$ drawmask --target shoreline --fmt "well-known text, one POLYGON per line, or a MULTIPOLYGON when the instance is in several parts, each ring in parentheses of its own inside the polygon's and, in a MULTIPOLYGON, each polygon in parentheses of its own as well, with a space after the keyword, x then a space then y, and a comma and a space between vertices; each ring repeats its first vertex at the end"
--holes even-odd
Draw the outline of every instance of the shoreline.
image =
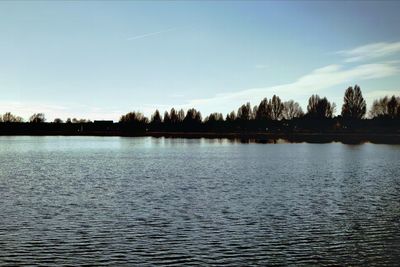
POLYGON ((250 132, 246 133, 242 132, 152 132, 132 133, 120 131, 94 131, 76 132, 54 131, 39 131, 35 132, 1 132, 0 136, 87 136, 134 137, 174 138, 197 139, 203 138, 210 139, 224 139, 239 140, 243 142, 270 143, 275 143, 282 141, 289 143, 300 143, 304 142, 309 143, 323 143, 340 142, 346 144, 359 144, 369 142, 379 144, 400 144, 400 133, 315 133, 272 133, 250 132))

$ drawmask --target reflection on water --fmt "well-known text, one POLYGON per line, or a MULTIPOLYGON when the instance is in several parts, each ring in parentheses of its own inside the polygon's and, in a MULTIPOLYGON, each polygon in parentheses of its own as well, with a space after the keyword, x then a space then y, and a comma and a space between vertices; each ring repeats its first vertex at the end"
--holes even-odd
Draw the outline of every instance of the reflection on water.
POLYGON ((232 265, 313 265, 396 265, 400 260, 400 171, 398 167, 400 146, 366 144, 357 146, 338 144, 243 144, 222 139, 190 139, 91 137, 0 137, 0 264, 13 264, 74 265, 81 264, 108 265, 132 264, 145 265, 197 265, 219 264, 232 265))

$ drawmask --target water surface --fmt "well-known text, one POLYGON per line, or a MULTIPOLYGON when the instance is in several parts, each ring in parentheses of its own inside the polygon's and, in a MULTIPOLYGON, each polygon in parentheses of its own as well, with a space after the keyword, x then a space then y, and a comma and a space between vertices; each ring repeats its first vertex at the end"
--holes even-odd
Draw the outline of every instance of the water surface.
POLYGON ((104 265, 254 265, 396 265, 400 260, 400 146, 366 144, 354 146, 339 144, 241 144, 226 140, 100 137, 0 137, 0 265, 14 264, 71 265, 85 264, 104 265))

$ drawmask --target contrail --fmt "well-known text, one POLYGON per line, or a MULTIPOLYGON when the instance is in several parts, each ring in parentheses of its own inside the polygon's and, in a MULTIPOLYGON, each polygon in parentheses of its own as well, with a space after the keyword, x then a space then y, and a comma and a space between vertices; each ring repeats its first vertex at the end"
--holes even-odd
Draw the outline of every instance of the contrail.
POLYGON ((144 34, 131 37, 127 38, 127 40, 135 40, 145 38, 147 37, 156 35, 164 33, 169 32, 176 30, 176 28, 170 28, 165 30, 154 32, 144 34))

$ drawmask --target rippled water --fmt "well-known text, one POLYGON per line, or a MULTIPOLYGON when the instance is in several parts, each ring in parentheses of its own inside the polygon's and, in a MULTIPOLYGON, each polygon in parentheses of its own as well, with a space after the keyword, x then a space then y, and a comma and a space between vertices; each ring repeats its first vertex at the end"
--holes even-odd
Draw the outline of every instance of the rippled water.
POLYGON ((367 144, 354 146, 339 144, 248 144, 233 143, 226 140, 95 137, 0 137, 0 265, 12 264, 75 265, 81 264, 110 265, 265 265, 397 265, 400 261, 400 146, 367 144))

